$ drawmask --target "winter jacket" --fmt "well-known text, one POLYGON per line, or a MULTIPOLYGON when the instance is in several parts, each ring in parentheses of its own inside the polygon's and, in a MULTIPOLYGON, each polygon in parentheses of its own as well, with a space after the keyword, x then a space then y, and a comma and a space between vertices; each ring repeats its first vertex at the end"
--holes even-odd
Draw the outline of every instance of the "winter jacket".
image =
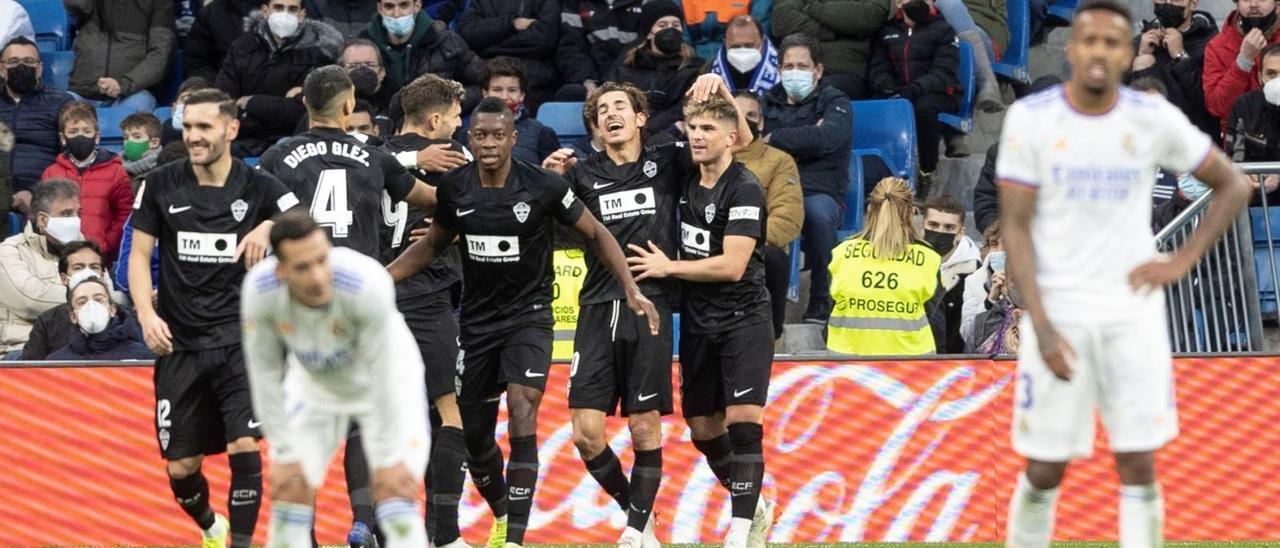
POLYGON ((54 351, 66 346, 69 334, 73 327, 69 318, 70 306, 65 302, 39 315, 32 327, 28 340, 22 349, 21 360, 44 360, 54 351))
POLYGON ((629 45, 646 36, 649 29, 639 29, 643 0, 616 0, 612 2, 600 0, 561 0, 561 24, 556 59, 564 83, 580 84, 587 80, 601 82, 609 67, 613 65, 629 45))
POLYGON ((98 78, 113 77, 119 83, 121 98, 154 86, 164 80, 170 65, 170 54, 175 50, 176 34, 172 0, 64 0, 64 4, 77 26, 75 42, 75 60, 69 83, 70 90, 86 98, 100 100, 111 99, 98 91, 98 78))
POLYGON ((132 185, 119 156, 104 149, 98 149, 93 163, 82 169, 73 164, 66 154, 58 154, 55 163, 44 171, 41 179, 63 178, 75 181, 81 188, 81 232, 89 239, 98 244, 107 263, 115 259, 123 233, 123 227, 131 212, 133 201, 132 185))
POLYGON ((307 19, 294 36, 277 45, 261 12, 255 12, 250 16, 248 31, 231 45, 225 62, 213 84, 234 98, 258 95, 272 96, 283 99, 290 88, 302 85, 306 76, 313 68, 335 63, 343 41, 342 34, 325 23, 307 19))
MULTIPOLYGON (((1190 27, 1183 33, 1183 45, 1187 58, 1173 59, 1165 48, 1159 47, 1153 53, 1156 61, 1154 65, 1143 70, 1131 72, 1125 81, 1131 82, 1139 78, 1152 77, 1162 81, 1168 90, 1168 100, 1182 111, 1202 132, 1215 137, 1221 133, 1221 122, 1205 108, 1205 88, 1201 80, 1204 67, 1206 46, 1218 32, 1217 23, 1209 12, 1193 11, 1190 27)), ((1160 28, 1158 20, 1143 21, 1142 31, 1133 39, 1134 52, 1138 51, 1142 32, 1160 28)))
POLYGON ((819 40, 823 53, 825 70, 832 73, 847 73, 862 76, 866 74, 871 48, 871 42, 892 13, 893 0, 775 0, 772 15, 773 37, 778 44, 787 35, 800 33, 809 35, 819 40))
POLYGON ((463 15, 463 11, 467 8, 467 0, 423 0, 423 11, 427 13, 433 21, 439 21, 443 22, 447 25, 453 25, 463 15))
MULTIPOLYGON (((9 160, 9 154, 12 150, 14 145, 14 137, 12 132, 5 123, 0 122, 0 218, 7 219, 11 204, 12 195, 11 186, 11 174, 9 160)), ((4 226, 0 226, 0 233, 6 238, 9 234, 7 223, 3 223, 4 226)))
POLYGON ((964 4, 971 17, 981 30, 987 33, 991 40, 998 56, 1007 49, 1010 36, 1008 21, 1006 0, 964 0, 964 4))
POLYGON ((408 41, 400 46, 391 45, 380 15, 373 18, 361 36, 374 42, 378 47, 386 73, 383 86, 397 91, 419 76, 428 72, 447 79, 458 81, 467 88, 467 99, 464 104, 477 102, 481 88, 487 76, 487 67, 484 61, 474 53, 460 36, 449 30, 443 22, 433 22, 426 12, 419 12, 414 29, 408 41))
POLYGON ((799 172, 794 160, 787 153, 760 140, 754 140, 747 147, 734 154, 734 158, 745 165, 756 176, 765 192, 767 218, 766 244, 783 249, 799 236, 804 219, 803 196, 801 189, 799 172))
POLYGON ((984 233, 991 224, 999 219, 999 209, 997 193, 995 186, 995 169, 999 144, 997 143, 989 147, 978 179, 974 187, 972 208, 974 213, 974 221, 979 233, 984 233))
POLYGON ((304 7, 307 12, 307 18, 322 21, 335 29, 347 39, 357 38, 377 13, 377 2, 366 0, 304 0, 304 7))
POLYGON ((212 83, 217 76, 232 44, 245 34, 249 15, 260 10, 263 2, 256 0, 213 0, 202 8, 186 38, 183 51, 185 76, 189 78, 196 76, 202 77, 212 83))
POLYGON ((849 165, 850 161, 853 123, 850 101, 846 95, 833 87, 821 84, 805 99, 794 105, 789 104, 783 86, 778 85, 765 94, 762 109, 769 144, 790 154, 798 166, 804 195, 827 194, 842 204, 850 184, 849 165))
POLYGON ((871 91, 882 96, 898 95, 912 102, 925 95, 956 95, 961 91, 957 74, 959 62, 959 52, 955 31, 934 9, 929 18, 910 27, 900 15, 884 26, 877 37, 870 62, 868 80, 871 91))
MULTIPOLYGON (((120 291, 126 294, 130 294, 130 286, 128 272, 128 261, 132 248, 133 229, 130 218, 126 223, 120 245, 120 254, 121 260, 117 261, 113 269, 112 278, 115 285, 120 291)), ((155 290, 158 286, 159 274, 159 246, 154 246, 150 263, 152 285, 151 290, 155 290)))
POLYGON ((44 312, 66 302, 66 287, 62 284, 58 269, 58 256, 49 250, 46 237, 35 232, 32 224, 28 223, 23 233, 12 236, 0 243, 0 352, 10 352, 21 349, 27 340, 34 321, 44 312))
POLYGON ((605 72, 605 81, 630 82, 646 93, 649 105, 646 130, 651 133, 663 131, 683 119, 684 96, 702 71, 704 60, 694 57, 684 63, 679 55, 667 56, 653 53, 644 41, 633 45, 636 49, 633 64, 626 65, 620 57, 617 63, 605 72))
POLYGON ((513 157, 517 159, 540 165, 542 160, 560 148, 559 139, 555 131, 528 115, 527 109, 521 108, 515 124, 518 137, 513 152, 513 157))
POLYGON ((6 124, 13 131, 15 142, 9 157, 12 191, 29 190, 39 180, 44 169, 52 164, 61 147, 59 139, 58 113, 65 104, 74 99, 65 92, 42 86, 31 94, 23 97, 20 102, 14 102, 7 92, 0 88, 0 123, 6 124))
POLYGON ((967 236, 963 235, 949 257, 945 259, 940 268, 939 280, 944 293, 938 312, 941 316, 943 328, 934 330, 936 348, 938 354, 959 354, 965 352, 965 340, 962 335, 964 302, 967 283, 972 274, 982 266, 978 246, 967 236))
POLYGON ((118 311, 102 332, 95 334, 86 334, 76 326, 72 326, 68 333, 68 339, 66 345, 47 356, 46 360, 55 361, 94 360, 144 360, 155 359, 154 355, 143 342, 140 326, 133 318, 118 311))
POLYGON ((458 33, 480 57, 487 59, 499 56, 508 56, 522 59, 529 81, 528 88, 551 89, 557 87, 559 80, 554 60, 560 29, 560 19, 559 3, 555 0, 529 0, 518 2, 506 0, 473 0, 457 26, 458 33), (537 20, 524 30, 516 32, 513 23, 518 16, 537 20))
MULTIPOLYGON (((1226 151, 1234 162, 1280 161, 1280 107, 1267 103, 1262 90, 1254 90, 1243 95, 1236 101, 1230 116, 1226 136, 1226 151)), ((1280 188, 1267 195, 1268 206, 1280 204, 1280 188)), ((1261 206, 1259 193, 1255 191, 1252 205, 1261 206)))
MULTIPOLYGON (((1206 106, 1208 113, 1222 120, 1220 129, 1225 134, 1227 121, 1232 107, 1236 99, 1248 91, 1259 88, 1258 73, 1260 66, 1260 59, 1255 58, 1251 69, 1246 71, 1237 65, 1237 58, 1240 52, 1243 36, 1239 12, 1233 11, 1228 17, 1221 31, 1209 41, 1205 47, 1202 79, 1206 106)), ((1280 19, 1265 32, 1268 44, 1280 43, 1280 19)))

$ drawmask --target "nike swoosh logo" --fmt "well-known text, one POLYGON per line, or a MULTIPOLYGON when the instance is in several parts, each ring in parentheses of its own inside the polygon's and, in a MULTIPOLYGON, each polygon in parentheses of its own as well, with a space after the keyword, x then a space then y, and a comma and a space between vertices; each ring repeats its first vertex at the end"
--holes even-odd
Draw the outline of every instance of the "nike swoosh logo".
POLYGON ((247 424, 249 428, 257 428, 261 425, 261 421, 249 420, 247 424))
POLYGON ((657 392, 652 394, 646 395, 640 395, 636 398, 640 402, 644 402, 649 400, 657 396, 657 392))
POLYGON ((168 210, 169 214, 176 214, 184 212, 192 208, 192 206, 177 207, 170 205, 168 210))
POLYGON ((682 198, 682 199, 679 200, 679 204, 683 205, 688 203, 687 199, 682 198))
MULTIPOLYGON (((525 370, 525 377, 532 378, 543 377, 547 375, 544 373, 535 373, 530 369, 525 370)), ((512 500, 516 500, 513 497, 512 500)))
POLYGON ((253 504, 259 501, 247 500, 249 501, 241 500, 234 500, 230 501, 230 506, 243 506, 253 504))
POLYGON ((733 397, 737 398, 749 393, 755 389, 753 388, 748 388, 748 389, 740 391, 735 390, 733 394, 733 397))
POLYGON ((593 185, 593 189, 600 189, 608 187, 613 185, 615 183, 594 183, 593 185))
POLYGON ((466 210, 457 210, 457 212, 456 216, 459 217, 465 216, 470 214, 474 212, 476 210, 474 209, 470 209, 466 210))
POLYGON ((512 496, 507 499, 510 501, 514 501, 527 500, 531 497, 527 496, 512 496))

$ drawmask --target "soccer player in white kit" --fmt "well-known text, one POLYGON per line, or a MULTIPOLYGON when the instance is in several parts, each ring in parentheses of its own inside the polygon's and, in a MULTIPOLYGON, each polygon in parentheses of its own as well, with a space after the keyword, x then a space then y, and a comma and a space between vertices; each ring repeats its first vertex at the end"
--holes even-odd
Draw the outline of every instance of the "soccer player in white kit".
POLYGON ((365 454, 373 472, 373 491, 377 517, 389 548, 426 546, 426 532, 417 504, 420 478, 424 477, 430 447, 422 360, 411 334, 396 306, 393 281, 378 261, 350 249, 332 247, 323 229, 303 210, 279 216, 269 236, 276 255, 261 262, 244 278, 242 310, 245 352, 253 405, 270 448, 272 513, 267 545, 271 547, 310 547, 315 495, 338 446, 345 438, 352 420, 359 424, 366 437, 365 454))
POLYGON ((1126 89, 1119 84, 1133 57, 1130 13, 1115 0, 1090 0, 1076 10, 1066 51, 1073 72, 1069 82, 1018 101, 1006 114, 997 165, 1002 231, 1012 285, 1024 308, 1012 432, 1014 448, 1028 460, 1011 498, 1007 546, 1030 548, 1049 547, 1058 487, 1069 460, 1090 456, 1094 438, 1094 409, 1101 413, 1120 478, 1120 543, 1123 548, 1162 546, 1163 504, 1155 477, 1153 453, 1178 434, 1170 352, 1161 287, 1182 277, 1231 223, 1249 198, 1248 181, 1179 110, 1161 98, 1126 89), (1209 206, 1188 242, 1170 257, 1158 257, 1150 230, 1151 194, 1158 167, 1177 172, 1190 172, 1215 190, 1209 206))

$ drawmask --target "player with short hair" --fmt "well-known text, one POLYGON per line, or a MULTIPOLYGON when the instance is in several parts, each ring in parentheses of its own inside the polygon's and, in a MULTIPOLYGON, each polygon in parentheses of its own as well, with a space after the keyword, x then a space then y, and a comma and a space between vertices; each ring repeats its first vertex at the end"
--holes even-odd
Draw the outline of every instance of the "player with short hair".
POLYGON ((772 522, 772 510, 760 502, 764 471, 762 412, 767 397, 773 353, 771 304, 764 280, 765 205, 763 191, 756 177, 731 155, 740 134, 735 122, 741 120, 732 97, 714 96, 703 102, 687 102, 684 111, 692 157, 699 169, 687 177, 680 199, 681 259, 673 260, 656 244, 630 246, 635 255, 627 259, 638 280, 672 278, 681 280, 682 305, 680 349, 682 404, 695 446, 705 455, 709 466, 731 493, 732 519, 724 544, 728 547, 763 546, 772 522))
POLYGON ((137 191, 132 219, 134 231, 128 269, 134 287, 153 287, 150 261, 157 241, 161 247, 158 312, 148 291, 133 291, 133 300, 146 343, 158 357, 155 364, 156 430, 162 456, 166 459, 170 484, 179 504, 204 532, 205 546, 225 546, 229 531, 232 546, 249 546, 256 524, 261 494, 261 463, 258 446, 258 421, 254 418, 244 369, 239 325, 240 285, 246 270, 265 257, 272 216, 297 206, 298 198, 270 173, 252 169, 232 157, 229 149, 239 130, 236 104, 224 92, 212 89, 193 92, 185 102, 182 136, 191 158, 157 167, 137 191), (208 485, 200 469, 205 455, 229 452, 231 475, 229 502, 230 521, 212 512, 208 498, 208 485))
POLYGON ((1129 548, 1162 546, 1163 501, 1155 478, 1154 453, 1178 434, 1171 359, 1161 287, 1181 278, 1235 219, 1249 197, 1249 182, 1180 111, 1161 97, 1130 90, 1119 85, 1133 58, 1129 9, 1115 0, 1089 0, 1076 10, 1067 47, 1072 76, 1066 83, 1020 100, 1006 114, 997 165, 1003 246, 1007 252, 1008 272, 1024 310, 1012 434, 1014 448, 1028 460, 1025 472, 1019 475, 1010 503, 1007 544, 1019 548, 1048 547, 1051 539, 1058 488, 1069 461, 1092 454, 1096 408, 1101 412, 1121 483, 1119 517, 1120 545, 1129 548), (1189 174, 1213 187, 1215 194, 1186 244, 1169 257, 1158 256, 1150 233, 1151 195, 1157 169, 1189 174))
POLYGON ((302 548, 311 546, 315 496, 335 452, 352 423, 359 423, 368 440, 363 444, 367 462, 373 465, 373 484, 378 518, 389 548, 419 548, 426 545, 425 529, 418 510, 419 481, 426 468, 429 446, 422 361, 416 354, 400 352, 413 338, 396 308, 394 286, 379 261, 354 250, 331 246, 324 230, 305 212, 297 210, 278 217, 269 237, 275 254, 251 269, 244 282, 243 332, 253 405, 268 441, 271 459, 272 513, 267 546, 302 548))
POLYGON ((478 161, 446 174, 439 182, 437 214, 424 239, 418 241, 387 268, 399 281, 429 265, 458 234, 463 250, 464 291, 462 301, 458 396, 469 454, 484 455, 493 449, 499 398, 505 387, 510 413, 511 458, 507 473, 509 512, 506 546, 522 546, 538 471, 536 419, 551 359, 552 327, 552 230, 555 222, 575 227, 623 286, 629 309, 648 318, 651 332, 657 333, 659 315, 628 273, 623 253, 606 228, 594 219, 561 177, 510 157, 515 140, 514 115, 497 97, 484 98, 471 116, 470 146, 478 161))

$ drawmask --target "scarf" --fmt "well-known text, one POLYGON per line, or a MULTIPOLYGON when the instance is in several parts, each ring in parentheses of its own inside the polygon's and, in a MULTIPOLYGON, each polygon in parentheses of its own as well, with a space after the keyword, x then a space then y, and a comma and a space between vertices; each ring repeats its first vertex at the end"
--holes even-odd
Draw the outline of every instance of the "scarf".
MULTIPOLYGON (((761 61, 753 71, 748 90, 757 95, 761 95, 780 81, 779 55, 771 41, 766 36, 764 45, 765 51, 761 61)), ((727 50, 722 46, 712 64, 710 72, 720 76, 731 92, 735 92, 731 69, 727 59, 727 50)))

